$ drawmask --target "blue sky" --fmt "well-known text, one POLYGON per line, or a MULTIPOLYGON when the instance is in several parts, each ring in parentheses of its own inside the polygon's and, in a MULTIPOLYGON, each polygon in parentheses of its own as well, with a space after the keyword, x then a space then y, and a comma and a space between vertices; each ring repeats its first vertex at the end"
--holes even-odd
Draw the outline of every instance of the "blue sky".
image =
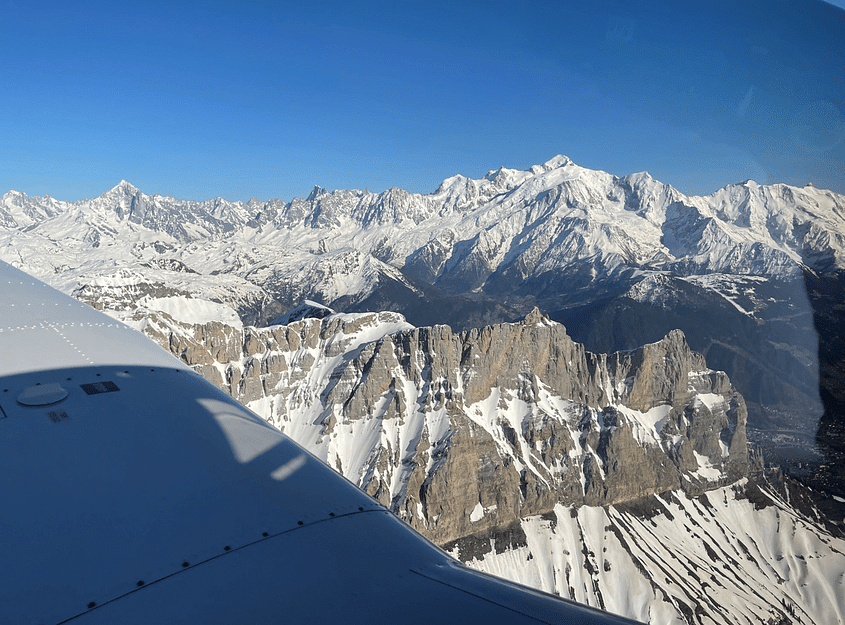
POLYGON ((845 12, 818 0, 636 3, 602 0, 595 2, 303 2, 53 3, 17 1, 0 4, 0 148, 0 193, 10 189, 68 200, 95 197, 125 178, 146 192, 192 199, 290 199, 307 195, 312 187, 385 189, 394 186, 425 193, 433 191, 443 178, 459 173, 477 178, 498 166, 525 168, 562 153, 582 165, 620 175, 644 170, 687 193, 710 193, 723 185, 751 178, 763 183, 813 184, 845 192, 845 12))

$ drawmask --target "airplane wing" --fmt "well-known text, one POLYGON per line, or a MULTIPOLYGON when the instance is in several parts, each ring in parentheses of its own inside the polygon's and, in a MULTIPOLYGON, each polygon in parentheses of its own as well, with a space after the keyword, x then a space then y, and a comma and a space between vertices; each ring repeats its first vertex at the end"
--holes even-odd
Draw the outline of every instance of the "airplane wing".
POLYGON ((468 569, 413 531, 382 506, 139 333, 7 265, 0 266, 0 624, 212 623, 381 622, 628 623, 632 622, 468 569))

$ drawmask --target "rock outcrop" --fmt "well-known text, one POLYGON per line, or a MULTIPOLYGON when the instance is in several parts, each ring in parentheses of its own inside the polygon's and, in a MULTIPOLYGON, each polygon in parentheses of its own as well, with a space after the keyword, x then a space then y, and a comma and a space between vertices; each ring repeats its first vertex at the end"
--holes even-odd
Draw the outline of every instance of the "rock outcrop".
POLYGON ((527 516, 547 514, 557 506, 607 506, 679 489, 691 496, 733 482, 747 474, 746 406, 724 373, 708 369, 702 357, 690 350, 681 332, 673 331, 660 341, 631 351, 608 355, 590 353, 568 336, 564 327, 534 311, 523 320, 453 334, 448 326, 413 328, 397 313, 332 314, 322 319, 307 318, 284 326, 236 329, 216 322, 189 326, 160 313, 138 310, 134 323, 188 364, 267 419, 440 545, 505 531, 527 516))

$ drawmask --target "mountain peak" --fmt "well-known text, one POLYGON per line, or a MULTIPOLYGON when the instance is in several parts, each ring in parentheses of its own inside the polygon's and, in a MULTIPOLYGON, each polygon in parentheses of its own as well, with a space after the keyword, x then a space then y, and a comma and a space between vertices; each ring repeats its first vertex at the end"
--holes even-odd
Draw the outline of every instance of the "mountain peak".
POLYGON ((564 155, 558 154, 551 159, 546 162, 542 165, 550 170, 559 168, 574 164, 573 161, 564 155))
POLYGON ((539 308, 535 306, 524 318, 522 322, 525 325, 540 325, 549 324, 549 318, 541 312, 539 308))
POLYGON ((107 193, 116 192, 133 195, 139 192, 137 188, 126 180, 122 180, 107 193))
POLYGON ((328 194, 328 191, 318 185, 315 185, 308 197, 307 196, 306 201, 313 201, 318 197, 324 194, 328 194))

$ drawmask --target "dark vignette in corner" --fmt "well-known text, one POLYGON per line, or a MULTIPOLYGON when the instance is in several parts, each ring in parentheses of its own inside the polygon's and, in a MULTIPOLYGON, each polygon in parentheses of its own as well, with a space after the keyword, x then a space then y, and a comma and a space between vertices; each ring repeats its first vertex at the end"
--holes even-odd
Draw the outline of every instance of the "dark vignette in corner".
MULTIPOLYGON (((806 271, 804 277, 808 295, 813 311, 814 322, 819 338, 819 388, 824 410, 816 434, 816 441, 824 454, 824 462, 816 473, 803 480, 810 486, 841 498, 845 496, 845 271, 832 274, 814 274, 806 271)), ((838 516, 845 512, 845 505, 833 500, 828 505, 839 503, 842 509, 838 516)))

